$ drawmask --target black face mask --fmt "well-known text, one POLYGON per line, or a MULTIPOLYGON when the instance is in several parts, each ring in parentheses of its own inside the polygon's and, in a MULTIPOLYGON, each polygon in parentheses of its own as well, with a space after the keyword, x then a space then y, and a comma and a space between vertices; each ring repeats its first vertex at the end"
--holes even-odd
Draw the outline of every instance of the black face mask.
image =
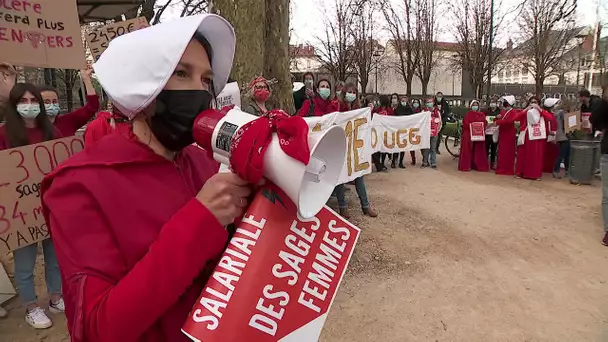
POLYGON ((210 108, 213 97, 208 91, 198 90, 162 90, 156 98, 156 107, 155 114, 149 120, 149 124, 153 133, 160 143, 168 149, 172 151, 178 151, 195 142, 192 134, 194 121, 198 115, 203 111, 210 108))
POLYGON ((503 103, 503 107, 508 107, 509 106, 509 102, 505 101, 503 103))

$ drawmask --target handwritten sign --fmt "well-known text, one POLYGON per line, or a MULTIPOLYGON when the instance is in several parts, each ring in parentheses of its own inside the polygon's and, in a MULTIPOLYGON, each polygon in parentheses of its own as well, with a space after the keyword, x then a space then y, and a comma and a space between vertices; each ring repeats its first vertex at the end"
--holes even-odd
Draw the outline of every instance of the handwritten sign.
POLYGON ((281 190, 271 185, 259 191, 237 229, 184 325, 182 331, 194 341, 221 341, 225 342, 252 341, 260 342, 291 341, 307 342, 317 341, 361 231, 326 207, 315 217, 307 220, 297 217, 295 206, 281 190))
POLYGON ((230 82, 232 83, 227 83, 223 90, 216 98, 218 108, 223 108, 226 106, 234 105, 241 108, 241 100, 239 87, 237 82, 230 82))
POLYGON ((580 117, 581 115, 580 111, 574 111, 576 112, 566 113, 564 116, 564 123, 565 133, 568 133, 580 129, 581 123, 580 117))
POLYGON ((0 152, 0 204, 0 253, 5 253, 31 244, 50 237, 42 213, 40 194, 40 184, 44 176, 48 174, 57 167, 60 163, 84 148, 83 139, 75 137, 64 138, 7 150, 0 152))
POLYGON ((583 112, 585 113, 581 113, 581 125, 582 129, 590 131, 592 128, 592 126, 590 121, 591 113, 589 112, 583 112))
POLYGON ((474 123, 470 123, 470 135, 471 141, 477 142, 478 141, 485 141, 485 133, 484 126, 483 122, 472 122, 474 123))
POLYGON ((140 17, 133 19, 119 22, 101 27, 92 32, 88 33, 86 38, 92 55, 95 61, 97 61, 103 52, 108 48, 110 41, 118 37, 126 34, 149 26, 145 17, 140 17))
POLYGON ((344 128, 347 140, 347 155, 340 179, 340 183, 348 182, 371 172, 371 155, 375 152, 382 152, 391 153, 417 150, 428 147, 430 143, 430 111, 408 116, 394 116, 374 115, 372 120, 370 108, 363 108, 351 111, 331 113, 320 117, 310 117, 304 118, 313 134, 321 132, 334 125, 338 125, 344 128))
POLYGON ((39 67, 44 67, 74 69, 82 69, 85 65, 85 56, 81 36, 76 0, 0 0, 0 60, 17 65, 39 67))

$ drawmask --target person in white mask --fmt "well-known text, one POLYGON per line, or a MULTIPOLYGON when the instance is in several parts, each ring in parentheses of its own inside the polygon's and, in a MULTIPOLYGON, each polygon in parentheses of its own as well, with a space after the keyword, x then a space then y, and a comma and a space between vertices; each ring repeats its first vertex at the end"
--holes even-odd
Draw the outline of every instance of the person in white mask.
POLYGON ((39 86, 47 114, 54 126, 59 130, 63 137, 67 137, 75 135, 76 131, 89 122, 97 112, 100 106, 100 102, 91 79, 92 69, 80 70, 81 77, 86 89, 86 105, 67 114, 59 115, 61 111, 59 99, 57 90, 52 87, 46 86, 39 86))
MULTIPOLYGON (((38 143, 60 137, 60 133, 52 124, 47 115, 39 89, 35 85, 28 83, 18 83, 11 89, 7 104, 3 110, 3 116, 6 120, 6 124, 0 127, 0 150, 14 148, 38 143)), ((25 320, 31 326, 37 329, 44 329, 52 326, 52 322, 45 312, 38 304, 34 284, 34 268, 37 260, 38 244, 32 244, 13 251, 14 261, 14 277, 19 296, 26 308, 25 320)), ((64 303, 62 297, 62 282, 54 247, 50 238, 41 242, 43 249, 46 287, 49 294, 49 310, 53 313, 59 313, 64 311, 64 303)))

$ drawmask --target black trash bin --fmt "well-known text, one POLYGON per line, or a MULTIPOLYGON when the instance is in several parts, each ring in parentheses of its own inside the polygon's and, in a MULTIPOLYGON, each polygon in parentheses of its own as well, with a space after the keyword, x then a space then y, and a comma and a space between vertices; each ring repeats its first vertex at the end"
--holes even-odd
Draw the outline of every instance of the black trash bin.
POLYGON ((594 178, 595 173, 599 165, 597 157, 600 152, 600 142, 592 140, 572 140, 570 146, 570 164, 568 170, 568 176, 571 184, 591 184, 594 178))

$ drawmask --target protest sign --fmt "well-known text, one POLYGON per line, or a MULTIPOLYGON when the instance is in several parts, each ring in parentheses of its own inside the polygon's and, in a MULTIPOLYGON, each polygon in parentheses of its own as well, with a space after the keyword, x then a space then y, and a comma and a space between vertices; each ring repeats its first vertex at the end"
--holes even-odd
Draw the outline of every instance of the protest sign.
POLYGON ((371 173, 371 154, 373 153, 371 141, 372 136, 371 131, 372 127, 371 122, 371 110, 367 108, 341 113, 334 113, 318 117, 310 117, 305 119, 311 130, 311 134, 319 134, 323 131, 334 125, 340 125, 345 131, 347 142, 347 153, 344 165, 340 179, 340 183, 344 183, 369 173, 371 173))
POLYGON ((87 40, 91 54, 96 62, 103 52, 108 48, 110 41, 118 37, 137 30, 148 27, 149 25, 145 17, 140 17, 133 19, 119 22, 101 27, 87 34, 87 40))
POLYGON ((470 124, 470 135, 471 141, 485 141, 485 135, 484 124, 481 122, 474 122, 470 124))
POLYGON ((227 83, 222 92, 218 95, 216 99, 219 110, 220 109, 226 106, 234 105, 241 108, 241 99, 239 87, 237 82, 230 82, 232 83, 227 83))
POLYGON ((564 127, 565 133, 569 133, 580 129, 581 127, 581 121, 580 119, 581 115, 580 111, 576 111, 574 112, 566 113, 564 116, 564 127))
POLYGON ((375 115, 372 122, 371 141, 373 151, 378 152, 391 153, 416 150, 430 148, 431 115, 430 111, 407 116, 389 116, 375 115))
POLYGON ((5 253, 42 240, 49 237, 48 230, 42 212, 40 193, 40 185, 43 177, 51 172, 63 161, 84 148, 83 139, 75 137, 70 137, 54 140, 7 150, 0 152, 0 253, 5 253))
POLYGON ((194 341, 213 342, 253 341, 257 342, 284 341, 304 342, 317 341, 357 241, 360 230, 326 207, 310 220, 296 217, 296 207, 282 191, 272 184, 261 188, 238 226, 236 231, 183 327, 182 331, 194 341))
POLYGON ((0 0, 0 9, 0 60, 17 65, 26 66, 52 68, 81 69, 85 67, 85 57, 77 9, 76 0, 0 0))
POLYGON ((583 112, 585 113, 581 113, 581 125, 582 129, 586 130, 590 130, 592 129, 590 120, 591 114, 590 112, 583 112))
POLYGON ((9 300, 16 295, 15 290, 2 264, 0 262, 0 305, 9 300))

